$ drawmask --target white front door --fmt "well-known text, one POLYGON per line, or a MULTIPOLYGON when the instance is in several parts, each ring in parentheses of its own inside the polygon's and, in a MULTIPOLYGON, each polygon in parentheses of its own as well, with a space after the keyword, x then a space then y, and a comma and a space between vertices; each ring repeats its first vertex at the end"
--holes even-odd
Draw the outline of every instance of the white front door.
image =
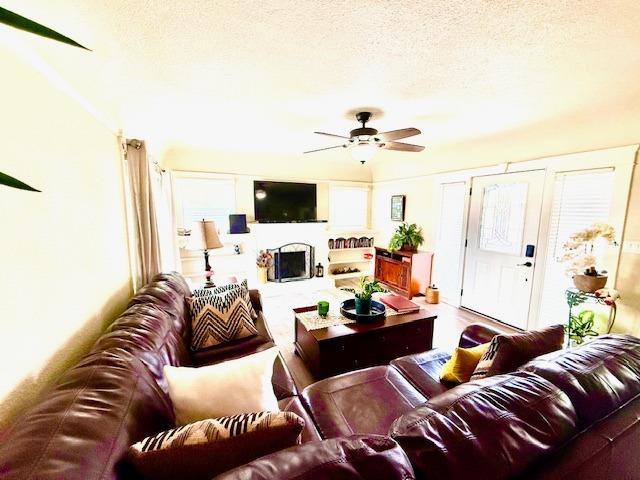
POLYGON ((461 305, 482 314, 526 330, 531 297, 544 181, 544 171, 531 171, 487 176, 474 178, 472 184, 461 305))

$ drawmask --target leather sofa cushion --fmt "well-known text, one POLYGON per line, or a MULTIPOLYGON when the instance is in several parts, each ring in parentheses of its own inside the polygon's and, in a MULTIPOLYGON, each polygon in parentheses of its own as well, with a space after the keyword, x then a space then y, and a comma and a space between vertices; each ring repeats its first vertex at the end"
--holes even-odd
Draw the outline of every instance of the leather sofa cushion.
POLYGON ((396 370, 387 366, 381 366, 351 372, 319 381, 305 388, 302 393, 303 400, 308 407, 323 438, 329 438, 354 434, 386 434, 394 419, 427 400, 396 370))
POLYGON ((596 423, 550 456, 543 459, 526 472, 522 477, 528 479, 552 480, 563 479, 570 480, 633 479, 637 478, 640 471, 640 456, 629 453, 635 451, 640 443, 640 396, 622 408, 606 418, 596 423))
POLYGON ((576 431, 576 414, 568 397, 553 384, 536 375, 523 372, 514 374, 497 376, 460 385, 432 399, 426 404, 406 413, 396 420, 390 430, 391 437, 396 439, 408 455, 417 473, 431 479, 472 478, 477 479, 505 479, 521 473, 534 461, 569 439, 576 431))
POLYGON ((535 359, 522 367, 522 370, 533 372, 545 378, 556 385, 568 395, 575 407, 582 424, 587 426, 611 413, 640 394, 640 339, 627 335, 606 335, 595 339, 579 347, 546 355, 535 359))
POLYGON ((292 396, 279 400, 278 405, 281 411, 288 411, 296 414, 304 420, 305 425, 301 435, 301 439, 302 443, 313 441, 322 440, 316 426, 312 418, 304 407, 298 396, 292 396))
POLYGON ((90 355, 64 374, 54 389, 16 422, 0 446, 0 475, 4 480, 49 479, 82 480, 91 479, 112 480, 131 477, 130 465, 123 458, 131 444, 147 436, 173 426, 173 412, 169 400, 156 384, 142 363, 132 355, 119 348, 90 355))
POLYGON ((130 307, 117 319, 109 326, 105 333, 97 341, 92 348, 92 353, 111 348, 122 348, 130 352, 154 352, 161 356, 167 364, 178 366, 189 365, 191 362, 188 350, 181 335, 175 328, 175 324, 170 320, 165 312, 155 306, 138 304, 130 307))
POLYGON ((186 298, 190 297, 191 293, 183 278, 177 273, 161 274, 155 276, 150 283, 139 289, 129 303, 128 307, 139 304, 156 306, 165 312, 173 323, 176 330, 187 341, 190 334, 188 322, 184 321, 188 318, 188 307, 186 303, 186 298))
POLYGON ((398 358, 390 362, 393 368, 397 369, 418 391, 428 399, 447 391, 452 386, 444 383, 440 380, 440 376, 443 366, 451 357, 449 353, 439 349, 434 349, 422 353, 409 355, 398 358))
POLYGON ((216 480, 335 480, 370 480, 374 479, 395 480, 411 480, 415 478, 412 468, 405 454, 393 440, 384 436, 366 436, 359 435, 308 443, 281 451, 261 458, 216 477, 216 480))

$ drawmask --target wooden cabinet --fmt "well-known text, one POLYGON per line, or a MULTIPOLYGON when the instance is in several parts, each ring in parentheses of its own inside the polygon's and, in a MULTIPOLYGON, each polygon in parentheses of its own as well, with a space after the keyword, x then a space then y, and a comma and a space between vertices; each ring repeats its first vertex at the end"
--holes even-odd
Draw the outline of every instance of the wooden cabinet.
POLYGON ((410 299, 415 295, 419 293, 424 293, 431 280, 431 271, 433 252, 420 252, 398 251, 392 252, 382 248, 376 247, 375 266, 375 278, 396 292, 410 299))
POLYGON ((424 309, 412 313, 396 315, 388 315, 384 320, 372 323, 356 323, 336 326, 308 331, 298 315, 302 313, 315 310, 317 306, 294 309, 295 317, 295 339, 294 343, 297 353, 303 360, 316 379, 323 378, 358 369, 379 365, 383 365, 400 356, 423 352, 432 348, 433 331, 435 315, 424 309))

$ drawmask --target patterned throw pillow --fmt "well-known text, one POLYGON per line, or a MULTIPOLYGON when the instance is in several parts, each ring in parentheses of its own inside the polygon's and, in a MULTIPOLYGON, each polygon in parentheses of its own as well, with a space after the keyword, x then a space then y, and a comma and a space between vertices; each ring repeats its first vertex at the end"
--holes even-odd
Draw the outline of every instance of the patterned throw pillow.
POLYGON ((246 279, 239 283, 231 283, 210 288, 193 289, 193 297, 206 297, 236 289, 241 289, 244 297, 250 308, 251 315, 254 320, 257 318, 257 314, 251 302, 247 281, 246 279))
POLYGON ((522 365, 536 357, 561 349, 564 342, 564 325, 556 325, 539 330, 534 330, 512 335, 497 335, 491 341, 489 347, 480 360, 471 377, 472 381, 481 379, 490 376, 512 372, 522 365))
POLYGON ((293 412, 258 412, 204 420, 160 433, 154 436, 148 437, 130 447, 129 458, 137 470, 144 478, 163 479, 187 478, 192 479, 210 479, 218 474, 273 452, 299 444, 305 421, 293 412))
POLYGON ((233 340, 259 334, 252 320, 250 301, 247 301, 248 292, 242 288, 235 288, 217 292, 212 292, 206 296, 192 297, 187 299, 190 309, 192 329, 191 349, 195 351, 227 342, 233 340))

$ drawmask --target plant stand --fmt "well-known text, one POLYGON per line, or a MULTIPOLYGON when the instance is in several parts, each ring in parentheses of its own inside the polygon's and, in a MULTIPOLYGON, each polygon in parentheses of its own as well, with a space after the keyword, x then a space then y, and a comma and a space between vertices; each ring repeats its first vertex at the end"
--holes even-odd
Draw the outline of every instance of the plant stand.
POLYGON ((599 297, 592 293, 588 293, 575 289, 566 289, 566 298, 569 308, 568 321, 566 330, 567 342, 567 348, 576 345, 583 343, 587 337, 593 337, 600 334, 593 330, 593 317, 584 316, 584 312, 577 314, 574 313, 578 307, 586 303, 608 306, 610 308, 609 319, 607 324, 606 333, 610 333, 615 321, 616 311, 615 303, 611 304, 606 303, 604 297, 599 297))

